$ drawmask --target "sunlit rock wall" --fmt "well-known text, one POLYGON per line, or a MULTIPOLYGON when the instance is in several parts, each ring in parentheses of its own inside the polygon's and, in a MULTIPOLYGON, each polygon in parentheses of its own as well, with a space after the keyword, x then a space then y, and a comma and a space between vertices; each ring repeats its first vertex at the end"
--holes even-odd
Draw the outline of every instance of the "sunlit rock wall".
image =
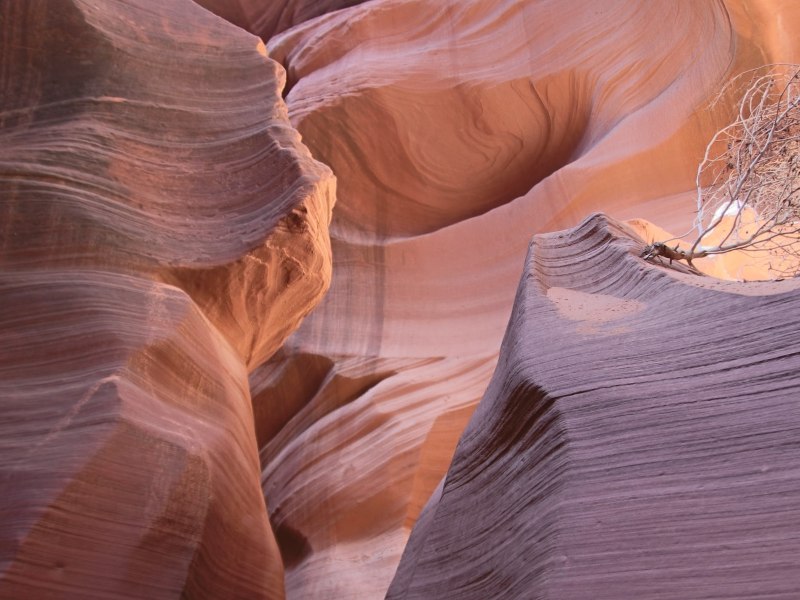
POLYGON ((790 2, 466 1, 374 0, 301 23, 266 41, 271 56, 286 66, 289 116, 316 157, 331 166, 338 179, 338 199, 332 227, 334 274, 331 292, 272 363, 250 378, 263 439, 281 428, 262 448, 263 483, 281 545, 287 554, 287 592, 291 598, 329 597, 380 598, 386 591, 413 522, 444 472, 460 432, 490 379, 531 235, 575 225, 593 211, 603 210, 618 218, 644 217, 677 234, 688 229, 693 215, 695 171, 709 137, 731 117, 727 100, 708 111, 708 103, 733 73, 768 62, 797 60, 798 7, 790 2))
POLYGON ((36 592, 94 597, 281 597, 283 569, 289 598, 383 598, 412 528, 447 469, 458 439, 492 375, 531 234, 571 227, 597 209, 619 218, 642 217, 676 234, 688 228, 693 208, 694 172, 709 136, 730 118, 730 98, 709 111, 708 103, 732 74, 767 62, 798 61, 798 6, 790 0, 666 1, 512 0, 396 0, 344 1, 172 0, 7 0, 0 5, 0 240, 4 345, 1 364, 4 491, 0 541, 0 595, 25 598, 36 592), (282 348, 281 343, 316 305, 332 278, 327 226, 335 193, 333 177, 301 144, 298 131, 316 159, 331 166, 339 182, 332 228, 333 278, 329 295, 282 348))

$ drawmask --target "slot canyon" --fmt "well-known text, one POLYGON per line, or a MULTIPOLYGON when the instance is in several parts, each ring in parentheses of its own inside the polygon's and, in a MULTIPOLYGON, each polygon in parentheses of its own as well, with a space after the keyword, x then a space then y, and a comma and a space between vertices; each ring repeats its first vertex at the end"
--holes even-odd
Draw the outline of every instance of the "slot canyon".
POLYGON ((697 268, 641 258, 646 245, 690 230, 697 210, 696 173, 710 139, 736 115, 736 99, 724 86, 734 75, 766 65, 800 63, 800 3, 790 0, 0 0, 0 599, 518 600, 796 600, 800 586, 800 278, 771 276, 767 264, 732 253, 698 259, 697 268))

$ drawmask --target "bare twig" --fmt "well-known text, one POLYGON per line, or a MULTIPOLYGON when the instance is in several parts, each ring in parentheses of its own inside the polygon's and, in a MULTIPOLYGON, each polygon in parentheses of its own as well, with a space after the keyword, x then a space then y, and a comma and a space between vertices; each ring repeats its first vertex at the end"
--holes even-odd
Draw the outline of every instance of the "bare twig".
POLYGON ((714 100, 713 105, 734 89, 743 89, 734 121, 717 132, 707 146, 697 172, 697 212, 695 226, 698 234, 688 250, 671 248, 662 242, 648 245, 642 255, 646 258, 662 257, 671 260, 683 260, 694 270, 693 259, 738 250, 774 252, 778 259, 790 256, 800 260, 800 65, 770 65, 746 72, 731 80, 714 100))

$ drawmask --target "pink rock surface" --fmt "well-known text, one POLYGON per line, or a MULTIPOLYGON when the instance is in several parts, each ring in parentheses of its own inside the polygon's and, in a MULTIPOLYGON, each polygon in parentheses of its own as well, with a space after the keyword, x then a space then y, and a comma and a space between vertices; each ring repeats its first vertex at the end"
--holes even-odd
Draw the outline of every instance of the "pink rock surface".
POLYGON ((799 325, 790 316, 800 311, 800 282, 762 284, 718 282, 649 265, 637 257, 644 243, 619 224, 596 215, 572 230, 534 237, 492 382, 463 435, 442 486, 416 525, 387 599, 570 598, 622 599, 795 598, 800 590, 800 575, 793 559, 800 551, 800 453, 795 442, 800 423, 796 409, 799 325))
POLYGON ((744 0, 725 2, 626 2, 375 0, 299 24, 266 42, 271 56, 287 67, 289 116, 316 157, 333 167, 338 183, 337 206, 331 228, 335 267, 331 291, 282 350, 278 361, 254 372, 250 379, 257 411, 277 418, 262 431, 283 430, 262 449, 264 487, 276 530, 286 532, 292 558, 286 569, 289 598, 335 597, 378 598, 385 594, 411 526, 446 468, 460 431, 490 380, 531 234, 573 226, 592 211, 603 210, 618 218, 644 217, 680 234, 692 217, 694 174, 708 137, 728 119, 724 102, 713 112, 706 105, 730 75, 750 66, 798 59, 797 40, 790 33, 800 17, 795 4, 744 0), (305 368, 313 371, 313 383, 298 383, 305 368))
POLYGON ((259 484, 259 465, 247 370, 268 358, 320 298, 329 284, 331 260, 327 228, 334 196, 334 179, 327 168, 313 160, 289 122, 280 94, 284 75, 258 40, 186 0, 156 3, 137 0, 89 1, 10 0, 0 4, 0 428, 0 598, 284 598, 283 567, 259 484))
POLYGON ((0 598, 219 598, 233 594, 240 597, 282 598, 282 568, 257 482, 259 469, 244 364, 183 291, 129 275, 88 270, 39 271, 2 275, 0 291, 4 306, 16 308, 5 313, 0 329, 4 345, 0 351, 3 428, 0 446, 3 462, 0 535, 0 598))
POLYGON ((193 0, 197 3, 234 24, 254 34, 266 39, 296 25, 327 13, 362 3, 367 0, 193 0))
MULTIPOLYGON (((0 357, 0 388, 8 397, 0 423, 3 480, 19 482, 0 513, 0 596, 281 598, 284 571, 288 598, 384 598, 414 523, 424 535, 438 512, 420 513, 433 492, 437 499, 457 441, 492 375, 531 234, 574 226, 591 211, 603 210, 618 218, 642 217, 676 233, 686 229, 692 211, 694 171, 707 139, 728 117, 724 102, 709 112, 707 102, 731 74, 763 62, 800 61, 795 31, 800 9, 792 0, 722 0, 709 2, 550 0, 281 0, 107 0, 5 0, 0 6, 0 264, 3 274, 0 325, 11 341, 0 357), (337 210, 331 229, 335 270, 330 295, 279 351, 274 353, 321 297, 332 276, 328 231, 335 180, 301 144, 298 130, 316 158, 333 167, 339 182, 337 210), (287 67, 287 83, 261 41, 223 19, 264 37, 272 57, 287 67)), ((632 314, 638 299, 606 296, 582 336, 613 325, 611 314, 632 314)), ((549 296, 565 323, 584 313, 585 292, 566 285, 549 296)), ((407 559, 397 580, 416 594, 407 559)))

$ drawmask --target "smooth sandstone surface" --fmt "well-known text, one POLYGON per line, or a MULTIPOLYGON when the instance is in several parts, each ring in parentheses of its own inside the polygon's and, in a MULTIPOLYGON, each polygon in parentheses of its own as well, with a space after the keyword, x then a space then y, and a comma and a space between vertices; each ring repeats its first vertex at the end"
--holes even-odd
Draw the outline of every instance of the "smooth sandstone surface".
POLYGON ((244 364, 183 291, 130 275, 89 270, 16 272, 0 278, 2 304, 17 308, 4 314, 0 330, 4 344, 0 352, 3 429, 0 445, 3 460, 0 535, 0 598, 215 598, 226 597, 283 598, 283 575, 280 560, 257 483, 259 469, 244 364))
POLYGON ((621 219, 644 218, 673 233, 688 231, 693 212, 695 171, 710 135, 728 120, 730 102, 706 107, 729 76, 762 63, 800 60, 794 28, 800 19, 796 3, 749 0, 695 2, 483 1, 374 0, 301 23, 266 41, 270 56, 286 66, 289 116, 316 157, 332 167, 337 176, 338 198, 331 229, 335 265, 331 291, 272 362, 250 375, 261 440, 280 430, 262 449, 263 486, 287 561, 288 597, 380 598, 388 587, 411 527, 442 475, 462 429, 489 380, 508 320, 531 234, 573 226, 598 209, 621 219))
POLYGON ((536 236, 529 252, 495 374, 460 441, 448 473, 413 532, 386 599, 581 598, 616 599, 795 598, 800 581, 793 557, 800 551, 800 451, 795 443, 800 421, 796 410, 799 324, 791 317, 800 311, 800 282, 794 281, 747 284, 712 280, 648 264, 638 257, 643 241, 621 224, 596 215, 572 230, 536 236))
POLYGON ((266 40, 271 37, 300 23, 331 12, 359 4, 367 0, 198 0, 193 0, 197 3, 232 23, 266 40))
POLYGON ((264 43, 188 1, 7 0, 0 7, 0 399, 0 598, 284 598, 283 566, 259 484, 260 469, 247 370, 267 359, 322 296, 330 281, 331 257, 327 230, 336 189, 331 171, 313 159, 288 121, 281 95, 284 71, 267 57, 264 43))
MULTIPOLYGON (((461 577, 484 540, 460 538, 451 558, 431 549, 430 542, 480 525, 487 539, 516 540, 513 532, 494 531, 478 512, 471 521, 444 520, 454 490, 442 481, 461 435, 493 374, 531 235, 571 227, 598 209, 620 219, 641 218, 639 231, 682 233, 692 220, 694 172, 707 140, 729 117, 729 102, 707 105, 730 75, 767 62, 800 61, 800 6, 792 0, 625 1, 555 0, 196 0, 5 0, 0 5, 0 352, 0 477, 0 597, 171 598, 383 598, 393 578, 392 594, 426 597, 439 564, 442 594, 486 592, 485 582, 461 577), (321 298, 330 281, 331 291, 295 334, 283 342, 321 298), (397 572, 412 527, 413 539, 397 572)), ((620 321, 657 310, 641 299, 608 292, 631 270, 592 264, 609 249, 577 243, 561 253, 565 265, 581 257, 584 281, 551 286, 547 297, 559 326, 578 336, 639 335, 617 329, 620 321)), ((585 579, 551 584, 568 597, 603 564, 616 574, 606 593, 627 581, 616 569, 608 535, 591 546, 604 560, 557 567, 585 579)), ((755 537, 722 540, 734 569, 763 558, 755 537)), ((497 586, 508 597, 527 597, 530 572, 509 564, 497 586)), ((676 597, 681 570, 658 573, 657 564, 638 586, 672 575, 664 593, 676 597)), ((487 439, 487 452, 512 462, 526 458, 487 439)), ((784 566, 766 564, 753 581, 771 571, 780 582, 784 566)), ((701 320, 717 317, 705 303, 693 309, 701 320)), ((573 528, 592 511, 572 507, 573 528)), ((716 274, 736 277, 745 272, 722 264, 716 274)), ((673 370, 662 385, 689 385, 673 370)), ((788 573, 775 597, 798 585, 788 573)), ((796 555, 789 538, 767 540, 796 555)), ((691 514, 665 511, 692 528, 691 514)), ((589 498, 598 479, 590 473, 584 490, 589 498)), ((635 437, 630 414, 618 426, 635 437)), ((674 480, 693 482, 690 464, 674 480)), ((712 437, 716 421, 696 421, 712 437)), ((543 560, 566 557, 541 547, 543 560)), ((636 547, 623 527, 618 542, 636 547)), ((762 298, 753 314, 775 307, 762 298)), ((658 548, 675 548, 656 531, 658 548)), ((452 468, 464 468, 461 450, 452 468)), ((521 491, 520 502, 539 502, 521 491)))

